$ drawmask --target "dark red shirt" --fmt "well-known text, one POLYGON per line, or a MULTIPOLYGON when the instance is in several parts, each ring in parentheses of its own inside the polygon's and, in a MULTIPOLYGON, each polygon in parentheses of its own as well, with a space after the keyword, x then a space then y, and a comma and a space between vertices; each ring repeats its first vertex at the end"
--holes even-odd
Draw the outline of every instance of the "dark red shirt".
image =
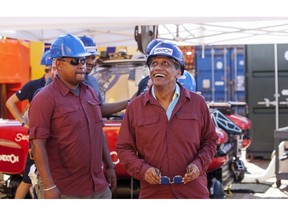
POLYGON ((152 95, 150 90, 134 99, 127 107, 118 137, 116 149, 121 163, 126 168, 128 173, 140 181, 141 185, 140 194, 140 198, 209 198, 209 192, 207 186, 207 182, 206 171, 216 152, 216 146, 217 134, 204 98, 181 87, 180 92, 180 97, 172 113, 170 120, 166 117, 166 112, 159 103, 152 95), (192 162, 197 165, 201 173, 198 178, 186 184, 154 185, 147 183, 144 179, 144 175, 148 168, 153 167, 160 169, 162 176, 167 176, 172 178, 177 175, 185 176, 186 168, 192 162))
POLYGON ((54 82, 42 89, 33 99, 29 110, 30 126, 30 131, 29 135, 30 139, 47 139, 46 146, 50 169, 54 182, 60 190, 62 194, 72 196, 90 195, 95 192, 102 192, 108 185, 102 169, 102 130, 103 124, 99 100, 93 89, 83 84, 80 85, 80 95, 78 96, 73 94, 57 76, 54 82))

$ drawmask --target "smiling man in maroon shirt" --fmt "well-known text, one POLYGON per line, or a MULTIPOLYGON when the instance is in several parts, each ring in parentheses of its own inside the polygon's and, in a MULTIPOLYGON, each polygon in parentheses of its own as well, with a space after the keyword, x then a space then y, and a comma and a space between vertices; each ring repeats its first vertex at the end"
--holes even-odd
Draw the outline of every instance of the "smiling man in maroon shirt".
POLYGON ((153 83, 149 90, 143 94, 135 98, 127 107, 118 137, 116 149, 120 159, 120 163, 124 165, 130 175, 139 180, 141 184, 139 198, 209 198, 206 173, 208 166, 212 160, 216 151, 216 144, 217 136, 214 125, 210 116, 209 110, 203 97, 197 94, 190 92, 175 81, 180 77, 183 72, 185 67, 183 54, 177 46, 168 42, 162 42, 153 48, 147 59, 147 63, 150 69, 150 77, 153 83))
POLYGON ((111 198, 112 194, 109 188, 108 181, 111 185, 111 189, 115 189, 116 185, 116 176, 113 163, 107 146, 103 141, 103 125, 100 100, 94 90, 90 87, 82 83, 86 73, 85 56, 89 54, 85 50, 83 44, 78 37, 70 34, 58 36, 51 46, 51 56, 56 59, 56 66, 58 74, 52 83, 41 90, 34 98, 29 109, 30 129, 29 137, 31 141, 34 158, 36 166, 39 171, 44 187, 44 194, 45 198, 111 198), (106 179, 102 168, 103 162, 106 164, 106 179))

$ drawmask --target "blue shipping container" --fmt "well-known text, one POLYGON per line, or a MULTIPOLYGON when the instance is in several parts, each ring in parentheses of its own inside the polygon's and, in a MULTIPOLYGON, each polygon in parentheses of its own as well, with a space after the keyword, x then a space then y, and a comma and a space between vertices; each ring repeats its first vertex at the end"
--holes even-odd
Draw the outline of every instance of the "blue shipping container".
POLYGON ((207 46, 203 50, 201 46, 196 46, 195 64, 196 76, 197 90, 205 97, 206 101, 211 102, 209 101, 219 102, 236 101, 245 102, 245 67, 244 60, 245 46, 207 46))

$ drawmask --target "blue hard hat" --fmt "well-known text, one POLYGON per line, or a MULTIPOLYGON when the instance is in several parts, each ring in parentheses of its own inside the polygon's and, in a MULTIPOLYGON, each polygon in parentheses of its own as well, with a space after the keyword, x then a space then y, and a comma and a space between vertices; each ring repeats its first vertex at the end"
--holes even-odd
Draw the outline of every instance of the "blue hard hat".
POLYGON ((195 92, 196 90, 196 81, 193 75, 187 71, 185 70, 184 69, 183 75, 178 78, 177 81, 181 84, 187 89, 192 92, 195 92))
POLYGON ((149 67, 150 63, 150 62, 152 58, 158 56, 162 56, 169 57, 173 59, 179 63, 181 67, 181 74, 182 76, 185 68, 185 62, 183 54, 179 47, 173 43, 164 41, 159 43, 153 48, 149 54, 146 62, 149 67))
POLYGON ((86 52, 90 53, 92 55, 98 55, 97 45, 96 44, 93 38, 89 36, 83 35, 85 36, 79 36, 79 37, 83 43, 85 47, 86 52))
POLYGON ((163 40, 161 39, 154 39, 151 41, 150 42, 147 46, 146 51, 146 56, 147 58, 153 48, 158 44, 161 42, 163 42, 163 40))
POLYGON ((47 51, 46 50, 42 56, 41 61, 41 63, 39 64, 47 66, 51 66, 52 64, 51 52, 52 51, 48 50, 47 51))
POLYGON ((51 45, 51 49, 50 47, 51 53, 51 57, 54 58, 69 57, 76 58, 89 56, 90 54, 86 52, 83 42, 77 37, 71 34, 65 34, 67 35, 62 35, 56 38, 51 45))

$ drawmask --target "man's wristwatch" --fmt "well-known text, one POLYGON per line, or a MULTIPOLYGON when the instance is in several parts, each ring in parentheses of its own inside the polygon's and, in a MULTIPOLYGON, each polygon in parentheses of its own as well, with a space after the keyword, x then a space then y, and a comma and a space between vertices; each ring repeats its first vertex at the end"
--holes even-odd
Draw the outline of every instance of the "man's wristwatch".
POLYGON ((21 125, 22 127, 27 124, 26 123, 26 122, 23 121, 21 125))

